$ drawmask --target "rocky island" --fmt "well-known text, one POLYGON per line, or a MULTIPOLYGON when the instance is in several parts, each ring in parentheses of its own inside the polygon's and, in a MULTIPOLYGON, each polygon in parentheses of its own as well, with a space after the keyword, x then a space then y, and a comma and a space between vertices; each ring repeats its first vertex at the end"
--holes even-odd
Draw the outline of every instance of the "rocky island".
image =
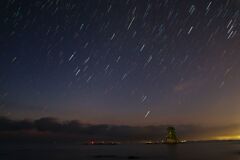
POLYGON ((176 131, 174 127, 168 127, 167 130, 167 135, 162 142, 162 143, 167 144, 175 144, 180 143, 180 142, 176 135, 176 131))

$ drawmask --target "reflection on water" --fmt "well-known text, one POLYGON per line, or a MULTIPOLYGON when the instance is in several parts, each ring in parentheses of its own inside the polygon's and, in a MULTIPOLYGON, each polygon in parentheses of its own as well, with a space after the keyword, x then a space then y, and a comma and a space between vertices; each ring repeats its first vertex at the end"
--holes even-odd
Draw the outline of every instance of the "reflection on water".
POLYGON ((234 142, 205 142, 191 143, 172 145, 166 145, 162 144, 154 145, 134 144, 124 145, 112 145, 108 146, 102 145, 80 145, 58 144, 48 144, 20 145, 0 144, 0 160, 9 160, 22 159, 26 160, 30 159, 39 160, 61 160, 65 159, 69 160, 73 159, 80 160, 95 160, 107 159, 112 160, 117 159, 138 159, 169 160, 173 159, 184 160, 188 159, 201 160, 211 159, 212 160, 218 159, 219 160, 240 160, 240 144, 239 140, 234 142))

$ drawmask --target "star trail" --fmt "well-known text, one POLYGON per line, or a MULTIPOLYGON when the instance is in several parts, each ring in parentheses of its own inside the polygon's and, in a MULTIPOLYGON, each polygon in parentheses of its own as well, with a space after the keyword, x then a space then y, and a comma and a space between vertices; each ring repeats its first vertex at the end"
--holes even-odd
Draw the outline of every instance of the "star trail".
POLYGON ((16 119, 34 119, 44 117, 56 117, 62 120, 76 119, 84 123, 98 124, 135 125, 140 126, 166 124, 192 124, 217 126, 239 124, 240 105, 240 52, 240 0, 234 0, 205 1, 189 0, 83 0, 78 1, 72 0, 64 1, 56 0, 36 1, 24 0, 2 0, 0 14, 1 50, 0 55, 0 115, 16 119))

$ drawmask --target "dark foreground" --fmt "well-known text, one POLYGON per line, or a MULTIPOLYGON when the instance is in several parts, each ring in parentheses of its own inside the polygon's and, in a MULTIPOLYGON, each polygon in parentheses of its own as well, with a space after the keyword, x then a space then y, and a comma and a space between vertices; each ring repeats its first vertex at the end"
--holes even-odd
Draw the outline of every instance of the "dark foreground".
POLYGON ((0 160, 98 160, 102 160, 106 159, 108 160, 135 159, 158 160, 169 160, 173 159, 184 160, 226 160, 240 160, 240 141, 232 141, 230 142, 200 142, 171 145, 157 144, 153 145, 135 144, 109 145, 80 145, 58 144, 23 144, 14 145, 12 144, 0 144, 0 160))

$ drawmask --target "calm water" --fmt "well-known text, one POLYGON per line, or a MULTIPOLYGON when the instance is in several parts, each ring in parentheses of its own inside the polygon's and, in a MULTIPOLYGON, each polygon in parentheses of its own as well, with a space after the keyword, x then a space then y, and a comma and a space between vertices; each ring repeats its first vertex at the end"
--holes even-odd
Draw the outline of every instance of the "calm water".
POLYGON ((111 160, 114 159, 118 160, 122 159, 126 159, 167 160, 175 159, 184 160, 188 159, 193 160, 207 160, 205 159, 214 160, 240 160, 240 141, 236 142, 206 142, 190 143, 174 145, 162 145, 164 144, 154 145, 133 144, 127 145, 73 145, 63 145, 57 144, 45 145, 41 144, 37 145, 6 145, 0 144, 0 160, 16 160, 20 159, 25 160, 91 160, 98 159, 102 160, 107 159, 111 160))

